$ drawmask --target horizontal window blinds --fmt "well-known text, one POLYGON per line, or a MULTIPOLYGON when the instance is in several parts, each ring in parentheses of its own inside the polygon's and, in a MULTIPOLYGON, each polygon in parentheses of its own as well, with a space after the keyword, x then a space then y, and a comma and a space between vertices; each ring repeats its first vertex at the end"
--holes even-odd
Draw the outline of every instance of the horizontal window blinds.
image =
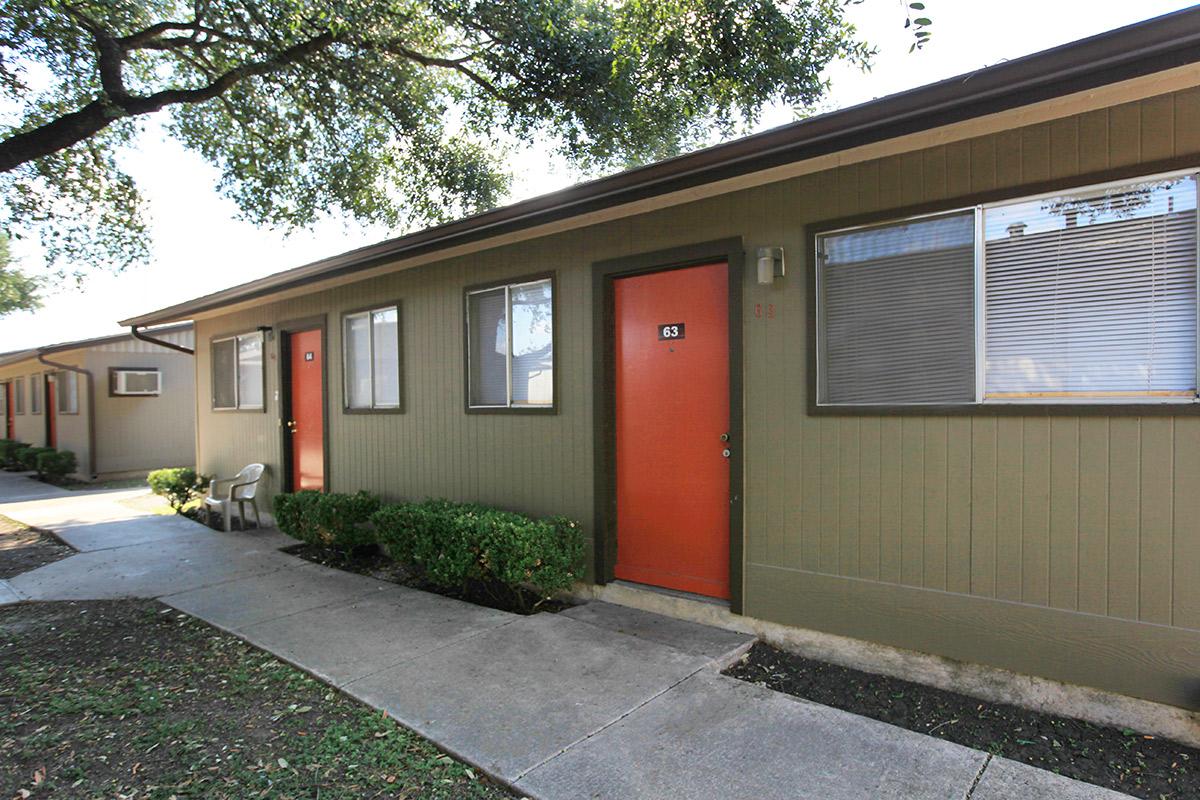
POLYGON ((1197 259, 1196 181, 1191 176, 1118 187, 1092 193, 1061 196, 985 208, 986 330, 986 396, 992 398, 1152 395, 1194 395, 1196 387, 1197 259))
POLYGON ((823 236, 819 241, 820 358, 819 393, 822 404, 948 403, 969 402, 975 400, 974 267, 974 212, 957 214, 823 236))

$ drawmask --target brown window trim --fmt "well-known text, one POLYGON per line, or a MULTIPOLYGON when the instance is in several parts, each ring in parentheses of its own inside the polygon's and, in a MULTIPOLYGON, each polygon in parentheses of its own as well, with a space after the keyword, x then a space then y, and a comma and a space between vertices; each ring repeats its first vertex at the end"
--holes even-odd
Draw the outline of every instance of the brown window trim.
MULTIPOLYGON (((342 413, 351 415, 400 414, 406 413, 406 402, 407 384, 404 371, 404 338, 403 331, 404 315, 401 301, 397 299, 347 310, 342 312, 339 317, 338 337, 341 365, 341 375, 342 413), (345 322, 347 317, 369 312, 389 309, 395 307, 397 314, 397 372, 399 383, 399 392, 398 405, 393 407, 350 407, 346 382, 347 368, 345 329, 345 322)), ((372 362, 372 389, 374 384, 374 366, 372 362)), ((372 404, 375 399, 372 393, 372 404)))
POLYGON ((157 367, 142 367, 125 366, 121 367, 108 367, 108 397, 139 398, 162 397, 162 378, 161 369, 157 367), (120 372, 154 372, 159 374, 159 391, 153 394, 141 393, 122 393, 116 391, 117 382, 116 375, 120 372))
POLYGON ((560 367, 558 362, 559 348, 559 326, 558 322, 559 306, 557 271, 551 270, 465 286, 462 292, 462 311, 464 390, 463 401, 465 413, 473 415, 499 414, 504 415, 555 415, 559 413, 560 367), (468 301, 470 294, 513 285, 547 280, 551 282, 552 348, 553 374, 552 379, 552 404, 548 406, 470 406, 469 310, 468 301))
POLYGON ((912 415, 957 416, 1200 416, 1200 402, 1118 403, 1008 403, 824 405, 817 403, 817 304, 816 239, 819 234, 843 228, 883 223, 917 216, 935 214, 1034 195, 1176 171, 1194 170, 1200 173, 1196 154, 1030 183, 812 223, 804 226, 806 311, 807 413, 811 416, 908 416, 912 415))
POLYGON ((235 332, 217 334, 210 336, 208 341, 210 365, 210 411, 214 413, 227 414, 233 413, 248 414, 265 414, 268 410, 267 375, 267 332, 271 326, 261 326, 250 329, 241 329, 235 332), (255 333, 259 334, 262 338, 262 345, 263 364, 261 372, 262 391, 263 401, 261 406, 255 407, 246 407, 236 406, 219 408, 215 406, 215 389, 216 385, 215 366, 215 361, 212 356, 214 342, 235 339, 235 388, 237 379, 236 368, 236 337, 251 335, 255 333))

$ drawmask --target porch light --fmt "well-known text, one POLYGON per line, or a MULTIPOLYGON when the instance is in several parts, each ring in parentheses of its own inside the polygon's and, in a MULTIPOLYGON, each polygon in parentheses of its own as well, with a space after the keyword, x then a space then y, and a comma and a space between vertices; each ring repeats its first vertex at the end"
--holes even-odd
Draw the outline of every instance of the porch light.
POLYGON ((764 285, 771 285, 776 277, 781 277, 785 276, 784 252, 782 247, 759 247, 757 251, 757 267, 758 283, 764 285))

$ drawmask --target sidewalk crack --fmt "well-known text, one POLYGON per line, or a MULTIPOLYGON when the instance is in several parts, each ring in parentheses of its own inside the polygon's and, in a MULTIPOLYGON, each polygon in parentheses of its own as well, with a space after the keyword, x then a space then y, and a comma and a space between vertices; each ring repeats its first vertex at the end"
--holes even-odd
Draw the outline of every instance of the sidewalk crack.
POLYGON ((971 784, 962 800, 971 800, 985 772, 994 756, 990 753, 987 753, 985 760, 976 774, 971 784))
POLYGON ((518 774, 511 782, 514 786, 530 774, 582 743, 594 737, 623 720, 692 677, 707 669, 708 665, 704 663, 661 690, 593 731, 570 743, 553 754, 518 774))

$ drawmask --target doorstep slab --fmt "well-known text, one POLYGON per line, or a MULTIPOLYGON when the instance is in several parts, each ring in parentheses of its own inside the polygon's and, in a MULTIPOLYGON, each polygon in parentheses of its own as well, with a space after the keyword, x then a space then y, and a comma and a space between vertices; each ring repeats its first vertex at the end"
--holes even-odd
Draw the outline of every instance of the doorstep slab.
POLYGON ((238 634, 252 643, 296 664, 336 686, 370 675, 488 630, 507 624, 520 618, 512 614, 401 586, 392 586, 383 591, 341 604, 323 606, 241 628, 238 634))
POLYGON ((279 554, 275 570, 163 596, 163 602, 224 629, 236 631, 255 624, 309 610, 317 607, 343 603, 387 591, 395 585, 345 571, 332 569, 279 554))
POLYGON ((641 639, 611 632, 555 614, 540 614, 518 620, 344 686, 343 690, 372 706, 383 709, 399 721, 457 755, 506 780, 515 781, 523 773, 607 725, 702 668, 709 660, 641 639))
POLYGON ((754 641, 753 636, 665 616, 642 610, 600 601, 592 601, 561 612, 563 616, 620 633, 650 640, 690 653, 718 659, 754 641))
POLYGON ((1061 776, 1023 763, 1000 757, 992 757, 972 796, 972 800, 1129 800, 1129 795, 1061 776))
POLYGON ((629 798, 687 798, 718 797, 739 800, 963 800, 986 760, 985 753, 799 699, 703 670, 611 726, 525 775, 516 787, 538 797, 562 799, 629 798))

